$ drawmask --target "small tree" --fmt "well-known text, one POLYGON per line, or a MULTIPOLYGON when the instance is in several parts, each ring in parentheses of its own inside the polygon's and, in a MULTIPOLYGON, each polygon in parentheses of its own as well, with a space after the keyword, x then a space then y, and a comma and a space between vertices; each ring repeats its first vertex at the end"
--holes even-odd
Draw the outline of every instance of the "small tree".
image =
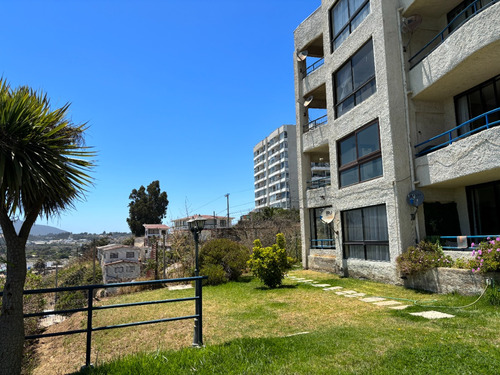
POLYGON ((129 204, 129 218, 126 219, 132 233, 136 236, 143 236, 145 232, 144 224, 161 224, 162 219, 165 217, 167 211, 168 201, 166 192, 161 192, 160 188, 160 184, 157 180, 152 182, 148 185, 147 189, 142 185, 139 190, 133 189, 129 197, 131 201, 129 204))
POLYGON ((281 232, 276 235, 276 243, 269 247, 263 248, 260 240, 256 239, 254 242, 253 252, 248 263, 249 266, 254 275, 260 279, 264 284, 270 288, 274 288, 281 285, 282 281, 287 270, 291 268, 291 258, 287 257, 286 252, 286 244, 284 236, 281 232))

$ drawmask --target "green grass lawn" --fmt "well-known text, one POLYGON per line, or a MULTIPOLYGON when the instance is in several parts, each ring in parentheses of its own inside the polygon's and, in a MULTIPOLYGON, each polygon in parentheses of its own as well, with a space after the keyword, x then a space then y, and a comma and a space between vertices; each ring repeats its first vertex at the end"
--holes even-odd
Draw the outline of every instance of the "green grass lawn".
MULTIPOLYGON (((400 287, 365 281, 339 278, 334 275, 296 270, 293 274, 365 293, 370 296, 383 296, 420 302, 402 311, 393 310, 360 301, 356 298, 348 298, 288 279, 282 288, 271 290, 264 288, 257 280, 250 278, 216 287, 204 287, 204 349, 191 348, 193 329, 192 321, 170 323, 98 332, 93 335, 92 360, 98 367, 78 372, 81 374, 338 374, 500 374, 500 308, 489 303, 486 297, 467 309, 452 308, 469 304, 477 298, 454 295, 437 295, 408 290, 400 287), (455 315, 456 318, 433 320, 412 316, 409 312, 434 310, 455 315)), ((117 324, 132 321, 159 318, 193 313, 194 308, 192 302, 177 306, 156 305, 130 309, 104 310, 95 314, 95 325, 117 324)), ((43 345, 52 349, 52 373, 74 371, 84 363, 84 336, 76 335, 62 338, 46 339, 43 345), (67 367, 56 367, 61 362, 67 367)), ((192 295, 193 291, 169 291, 163 289, 115 297, 104 302, 108 304, 150 299, 173 298, 192 295)), ((75 316, 65 323, 68 327, 85 326, 85 317, 75 316)), ((38 373, 45 373, 41 366, 38 373)))

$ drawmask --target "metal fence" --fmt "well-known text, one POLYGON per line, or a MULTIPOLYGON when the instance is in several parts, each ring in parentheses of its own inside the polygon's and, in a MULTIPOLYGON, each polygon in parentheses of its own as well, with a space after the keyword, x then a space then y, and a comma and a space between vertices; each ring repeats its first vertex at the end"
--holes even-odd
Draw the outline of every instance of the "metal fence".
MULTIPOLYGON (((82 333, 86 333, 86 356, 85 367, 90 366, 92 336, 92 332, 113 329, 172 321, 194 319, 194 327, 193 346, 203 346, 202 333, 202 281, 208 276, 197 276, 193 277, 122 283, 89 285, 82 286, 51 288, 31 290, 25 290, 23 295, 54 293, 72 291, 87 291, 87 306, 82 308, 49 311, 24 314, 24 318, 38 317, 59 314, 66 314, 78 312, 87 312, 87 328, 74 330, 24 336, 26 340, 47 337, 63 336, 82 333), (168 283, 182 283, 195 281, 195 296, 191 297, 140 302, 121 304, 98 306, 93 306, 94 295, 94 291, 98 289, 114 288, 144 285, 152 285, 168 283), (92 316, 94 311, 135 306, 180 302, 195 301, 195 314, 191 315, 145 321, 127 323, 123 324, 95 327, 92 324, 92 316)), ((0 298, 4 293, 0 292, 0 298)))

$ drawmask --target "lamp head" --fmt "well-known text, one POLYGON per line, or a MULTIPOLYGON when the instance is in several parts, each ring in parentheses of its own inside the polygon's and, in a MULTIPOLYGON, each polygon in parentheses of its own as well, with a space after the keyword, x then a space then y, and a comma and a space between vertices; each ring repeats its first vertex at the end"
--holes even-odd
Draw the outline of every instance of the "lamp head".
POLYGON ((188 224, 189 229, 193 232, 200 232, 203 230, 206 220, 201 215, 197 215, 187 222, 188 224))

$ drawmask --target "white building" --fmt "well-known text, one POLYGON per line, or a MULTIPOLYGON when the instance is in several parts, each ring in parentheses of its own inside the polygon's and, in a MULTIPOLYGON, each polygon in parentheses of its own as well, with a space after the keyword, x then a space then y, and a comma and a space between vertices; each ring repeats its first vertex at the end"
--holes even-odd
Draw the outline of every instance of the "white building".
POLYGON ((129 281, 139 277, 140 273, 140 265, 139 261, 140 249, 136 247, 117 244, 110 244, 105 246, 97 247, 98 253, 98 259, 102 268, 104 283, 113 283, 129 281))
POLYGON ((490 0, 446 0, 322 0, 320 7, 295 29, 295 75, 299 193, 304 267, 327 270, 351 276, 398 282, 395 258, 419 239, 441 237, 452 248, 457 248, 456 236, 467 236, 470 243, 482 237, 500 234, 500 126, 500 65, 500 2, 490 0), (317 183, 318 162, 330 169, 329 178, 317 183), (326 225, 320 218, 326 207, 334 211, 334 220, 326 225), (417 205, 419 193, 423 193, 423 204, 417 205))
POLYGON ((274 131, 267 137, 256 145, 253 150, 254 160, 254 174, 255 206, 257 210, 267 207, 286 208, 298 208, 298 192, 297 169, 297 161, 295 157, 297 151, 296 144, 296 132, 295 125, 283 125, 274 131))

